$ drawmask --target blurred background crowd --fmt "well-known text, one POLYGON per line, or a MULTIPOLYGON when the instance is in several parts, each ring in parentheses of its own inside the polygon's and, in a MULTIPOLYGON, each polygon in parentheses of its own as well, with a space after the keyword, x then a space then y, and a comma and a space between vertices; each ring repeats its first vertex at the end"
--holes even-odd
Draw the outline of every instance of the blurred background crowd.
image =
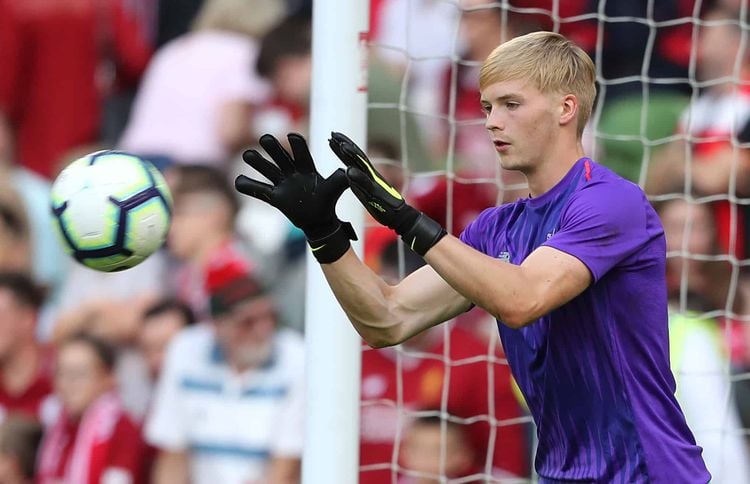
MULTIPOLYGON (((304 236, 271 208, 233 192, 232 180, 244 167, 238 155, 264 134, 308 133, 311 70, 311 0, 0 0, 0 483, 298 483, 304 423, 304 236), (61 252, 53 233, 48 197, 50 183, 67 163, 89 152, 110 147, 136 153, 163 170, 174 197, 173 219, 165 248, 134 269, 114 274, 97 273, 76 264, 61 252)), ((583 137, 589 155, 645 188, 663 220, 667 240, 671 351, 678 396, 716 483, 750 483, 747 430, 750 426, 750 285, 746 267, 750 258, 750 56, 744 0, 608 0, 511 0, 370 0, 368 151, 391 183, 403 190, 410 202, 457 234, 483 209, 527 195, 518 174, 501 172, 483 126, 477 89, 479 64, 496 45, 514 36, 540 29, 557 29, 587 50, 597 64, 599 89, 595 114, 583 137)), ((425 332, 399 348, 362 351, 360 476, 362 484, 446 482, 438 476, 523 483, 532 476, 533 425, 510 374, 491 319, 476 308, 446 326, 425 332)), ((424 264, 387 229, 367 223, 364 259, 392 283, 424 264)))

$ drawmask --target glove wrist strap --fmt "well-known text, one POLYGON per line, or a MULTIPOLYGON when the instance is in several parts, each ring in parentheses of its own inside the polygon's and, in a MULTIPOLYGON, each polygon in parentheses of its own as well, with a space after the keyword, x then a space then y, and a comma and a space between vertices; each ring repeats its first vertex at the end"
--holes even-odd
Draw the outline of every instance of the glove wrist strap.
POLYGON ((419 216, 413 225, 402 234, 402 240, 415 252, 421 256, 423 256, 441 239, 447 234, 446 230, 438 223, 420 211, 419 216))
POLYGON ((307 238, 313 254, 319 263, 323 264, 337 261, 350 248, 350 240, 358 240, 353 228, 349 222, 339 222, 334 230, 329 234, 314 240, 307 238))

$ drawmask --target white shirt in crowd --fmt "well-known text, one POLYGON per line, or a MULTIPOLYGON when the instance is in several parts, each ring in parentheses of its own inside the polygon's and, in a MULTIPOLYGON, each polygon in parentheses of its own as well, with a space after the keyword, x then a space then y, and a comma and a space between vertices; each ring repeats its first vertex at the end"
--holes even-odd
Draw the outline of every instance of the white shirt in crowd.
POLYGON ((147 442, 161 449, 174 452, 188 451, 193 484, 242 484, 262 478, 270 457, 301 457, 303 441, 304 411, 304 358, 302 337, 289 329, 276 332, 273 353, 267 364, 260 368, 239 374, 230 368, 222 356, 210 326, 202 324, 182 331, 171 343, 145 431, 147 442))

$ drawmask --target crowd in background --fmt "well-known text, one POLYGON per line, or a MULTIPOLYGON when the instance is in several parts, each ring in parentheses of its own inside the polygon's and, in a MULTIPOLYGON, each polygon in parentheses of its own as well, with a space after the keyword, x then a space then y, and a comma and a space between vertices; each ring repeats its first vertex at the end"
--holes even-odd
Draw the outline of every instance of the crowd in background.
MULTIPOLYGON (((299 483, 304 427, 304 297, 306 245, 303 234, 269 206, 235 193, 231 180, 248 169, 238 156, 263 134, 308 133, 311 68, 312 4, 307 0, 0 0, 0 483, 299 483), (108 274, 85 269, 63 253, 54 236, 48 198, 50 184, 67 163, 87 153, 109 147, 132 152, 148 160, 164 173, 175 201, 166 247, 130 271, 108 274)), ((750 70, 744 0, 634 2, 630 0, 517 0, 493 3, 489 0, 370 0, 368 152, 384 175, 416 206, 457 234, 485 208, 527 196, 520 174, 501 170, 484 128, 477 87, 480 62, 502 41, 538 29, 557 29, 587 50, 597 64, 599 93, 595 113, 583 136, 587 154, 644 188, 661 216, 667 241, 671 361, 680 402, 716 483, 750 483, 750 451, 745 429, 750 428, 750 278, 746 269, 750 254, 750 70)), ((362 348, 360 482, 367 484, 444 482, 438 476, 523 483, 532 476, 534 427, 503 356, 494 321, 477 307, 446 325, 430 330, 394 349, 362 348)), ((424 263, 387 229, 368 222, 363 256, 367 264, 392 284, 424 263)))

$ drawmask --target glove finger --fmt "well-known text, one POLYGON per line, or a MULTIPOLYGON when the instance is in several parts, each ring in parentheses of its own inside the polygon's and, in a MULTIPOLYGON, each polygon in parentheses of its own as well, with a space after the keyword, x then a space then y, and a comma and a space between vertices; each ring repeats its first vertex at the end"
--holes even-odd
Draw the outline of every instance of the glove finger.
POLYGON ((293 158, 293 162, 298 172, 308 174, 316 173, 316 170, 313 159, 306 141, 304 137, 296 133, 289 133, 288 138, 292 150, 293 158))
POLYGON ((353 148, 351 144, 342 144, 340 147, 345 157, 353 161, 350 166, 355 166, 365 173, 371 175, 373 178, 379 175, 370 162, 366 155, 364 155, 354 144, 353 148))
POLYGON ((366 171, 368 160, 366 155, 356 144, 343 134, 336 132, 332 132, 329 140, 329 144, 331 148, 346 166, 355 166, 366 171))
POLYGON ((275 137, 269 134, 264 134, 259 138, 259 143, 278 166, 283 173, 287 175, 291 175, 296 171, 292 160, 289 154, 275 137))
POLYGON ((331 132, 331 139, 335 140, 339 145, 347 145, 353 148, 353 151, 357 154, 367 159, 367 156, 363 150, 353 141, 348 137, 342 133, 338 132, 331 132))
POLYGON ((274 184, 278 184, 282 178, 282 174, 279 168, 264 158, 260 153, 255 150, 247 150, 242 155, 243 161, 255 169, 274 184))
POLYGON ((332 133, 332 137, 333 138, 329 138, 329 146, 336 156, 347 166, 352 166, 352 161, 348 159, 348 158, 341 150, 341 145, 333 136, 336 133, 332 133))
POLYGON ((366 193, 372 195, 374 188, 372 179, 360 169, 355 167, 349 167, 346 171, 347 180, 352 189, 356 189, 366 193))
POLYGON ((272 186, 249 178, 243 175, 239 175, 235 180, 235 186, 236 190, 244 194, 264 201, 271 204, 271 202, 273 188, 272 186))
POLYGON ((328 187, 328 193, 332 195, 334 199, 338 199, 343 192, 349 187, 349 183, 347 178, 346 173, 343 169, 339 168, 333 174, 329 176, 326 180, 325 186, 328 187))

